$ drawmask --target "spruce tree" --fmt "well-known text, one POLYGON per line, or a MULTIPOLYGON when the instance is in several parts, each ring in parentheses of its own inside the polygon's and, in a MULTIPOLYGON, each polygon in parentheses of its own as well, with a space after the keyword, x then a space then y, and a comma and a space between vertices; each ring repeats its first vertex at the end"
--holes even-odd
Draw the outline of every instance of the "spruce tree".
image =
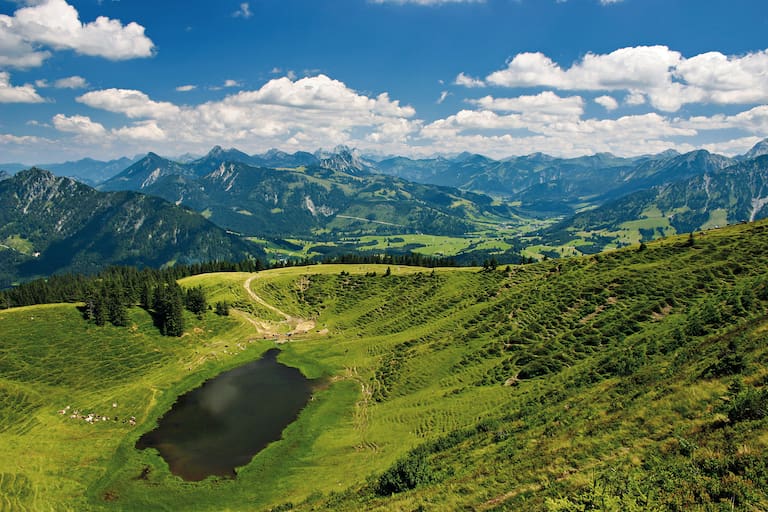
POLYGON ((110 323, 116 326, 121 327, 127 326, 129 322, 125 300, 122 289, 121 290, 119 282, 115 281, 110 283, 110 289, 108 290, 106 304, 107 313, 110 323))
POLYGON ((207 302, 204 290, 200 285, 187 290, 186 297, 186 307, 193 313, 200 317, 204 314, 207 308, 207 302))
POLYGON ((103 326, 107 323, 108 315, 105 298, 101 290, 97 290, 94 296, 93 313, 93 320, 95 324, 99 326, 103 326))
POLYGON ((168 336, 181 336, 184 330, 183 307, 183 291, 178 284, 174 282, 160 284, 156 290, 154 300, 156 313, 158 317, 158 321, 162 334, 168 336))

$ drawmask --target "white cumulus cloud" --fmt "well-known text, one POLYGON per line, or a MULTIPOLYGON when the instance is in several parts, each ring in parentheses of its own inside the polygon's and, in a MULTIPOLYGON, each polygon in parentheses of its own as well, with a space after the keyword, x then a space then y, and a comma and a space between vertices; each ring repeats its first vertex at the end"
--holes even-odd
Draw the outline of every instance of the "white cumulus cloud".
MULTIPOLYGON (((564 68, 540 52, 518 54, 508 62, 505 68, 487 75, 485 82, 492 85, 512 88, 543 87, 561 90, 628 91, 626 103, 630 105, 641 105, 646 99, 658 110, 672 112, 679 110, 683 105, 695 103, 728 104, 746 104, 768 101, 768 51, 760 51, 741 56, 727 56, 718 52, 711 52, 687 58, 665 46, 638 46, 619 49, 607 54, 588 54, 568 68, 564 68)), ((456 79, 458 85, 472 85, 472 81, 456 79)))
POLYGON ((188 84, 186 85, 179 86, 174 90, 181 92, 188 92, 196 89, 197 87, 196 85, 188 84))
POLYGON ((322 75, 294 80, 285 77, 272 79, 258 89, 239 91, 220 100, 194 105, 178 105, 168 102, 154 100, 142 91, 118 89, 91 91, 79 97, 77 101, 94 108, 122 114, 139 122, 109 130, 113 140, 128 144, 141 140, 158 143, 157 150, 172 152, 198 150, 214 141, 254 151, 277 147, 303 149, 334 146, 340 143, 363 147, 372 146, 402 150, 408 137, 420 129, 421 121, 412 120, 415 110, 389 98, 387 93, 369 96, 354 91, 341 82, 322 75))
POLYGON ((18 9, 12 16, 0 15, 0 65, 23 68, 40 66, 51 54, 49 50, 72 50, 79 54, 102 57, 112 60, 120 60, 151 56, 155 45, 145 34, 145 28, 134 22, 123 25, 120 21, 101 16, 91 22, 83 23, 80 19, 78 11, 64 0, 42 0, 33 2, 29 6, 18 9))
POLYGON ((495 111, 548 114, 560 116, 571 116, 580 117, 584 111, 584 100, 579 96, 561 97, 550 91, 545 91, 537 95, 520 96, 515 98, 496 98, 488 96, 475 100, 469 100, 469 102, 485 109, 495 111))
POLYGON ((63 78, 56 80, 53 84, 54 88, 77 89, 81 89, 85 88, 89 86, 88 82, 82 77, 78 76, 72 76, 63 78))
POLYGON ((79 135, 94 137, 99 137, 105 135, 107 131, 104 126, 97 122, 92 121, 89 117, 78 115, 68 116, 61 114, 56 114, 52 119, 54 127, 58 130, 64 132, 73 133, 79 135))
POLYGON ((45 101, 37 92, 33 86, 29 84, 18 86, 13 86, 10 82, 10 74, 6 72, 0 72, 0 103, 40 103, 45 101))
POLYGON ((157 102, 150 99, 146 94, 141 91, 111 88, 103 90, 91 91, 80 96, 75 100, 91 107, 124 114, 130 118, 166 118, 175 116, 180 112, 180 108, 170 102, 157 102))
POLYGON ((633 106, 637 106, 646 103, 646 97, 642 92, 638 91, 631 91, 625 98, 624 102, 628 105, 633 106))
POLYGON ((134 125, 120 128, 113 131, 113 135, 120 139, 129 139, 139 141, 164 141, 167 137, 165 131, 154 121, 151 120, 138 123, 134 125))
POLYGON ((498 157, 541 152, 557 156, 576 156, 601 152, 610 152, 622 155, 638 155, 662 151, 671 147, 684 151, 692 149, 693 145, 672 141, 676 138, 694 137, 697 133, 695 129, 677 125, 669 119, 655 113, 623 117, 613 120, 585 119, 564 119, 536 122, 522 114, 499 115, 489 111, 463 111, 425 126, 419 134, 432 151, 454 151, 458 148, 470 148, 474 151, 498 157))
POLYGON ((686 119, 680 119, 676 120, 677 124, 683 127, 704 131, 721 130, 742 130, 754 135, 764 137, 768 132, 768 105, 761 105, 733 115, 717 114, 709 116, 696 116, 686 119))
POLYGON ((598 97, 594 99, 595 103, 599 104, 604 108, 609 111, 615 110, 619 107, 617 100, 612 97, 607 95, 603 95, 598 97))
POLYGON ((44 143, 48 144, 53 142, 51 140, 35 136, 24 135, 20 136, 12 134, 0 134, 0 144, 7 145, 20 145, 37 146, 44 143))
POLYGON ((481 87, 485 87, 485 83, 481 80, 472 77, 462 72, 461 71, 454 81, 455 85, 458 85, 471 88, 481 87))

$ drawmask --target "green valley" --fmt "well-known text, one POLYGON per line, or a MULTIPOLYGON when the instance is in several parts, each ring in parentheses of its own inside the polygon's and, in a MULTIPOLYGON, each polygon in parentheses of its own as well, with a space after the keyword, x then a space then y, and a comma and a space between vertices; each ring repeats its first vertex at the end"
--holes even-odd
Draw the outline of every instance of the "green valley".
POLYGON ((768 394, 766 363, 768 223, 758 222, 684 236, 674 236, 612 252, 491 270, 370 265, 317 265, 247 273, 204 274, 180 280, 184 288, 201 286, 211 303, 225 300, 234 305, 230 316, 187 314, 181 338, 161 337, 145 310, 129 308, 129 327, 98 326, 85 322, 75 304, 40 305, 0 311, 0 418, 0 480, 2 507, 14 510, 361 510, 692 510, 758 510, 768 507, 768 466, 765 461, 768 394), (154 450, 137 451, 133 445, 182 394, 222 371, 255 359, 274 345, 281 349, 279 360, 327 383, 283 435, 230 478, 186 482, 172 474, 154 450))

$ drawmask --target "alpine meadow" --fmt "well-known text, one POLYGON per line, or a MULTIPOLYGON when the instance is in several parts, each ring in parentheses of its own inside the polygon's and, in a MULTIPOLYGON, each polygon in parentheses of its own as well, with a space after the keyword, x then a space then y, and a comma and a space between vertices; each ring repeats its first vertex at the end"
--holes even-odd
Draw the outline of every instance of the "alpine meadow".
POLYGON ((768 471, 764 457, 768 399, 765 334, 768 328, 767 223, 756 223, 674 238, 614 252, 499 269, 435 269, 374 265, 323 265, 244 273, 211 273, 182 279, 182 288, 202 287, 209 301, 233 303, 230 316, 186 313, 183 337, 160 336, 147 310, 129 307, 129 327, 89 325, 73 303, 13 308, 0 313, 3 330, 3 500, 8 509, 261 509, 334 510, 444 508, 575 510, 592 508, 618 510, 762 509, 767 505, 768 471), (230 478, 213 477, 193 484, 173 475, 156 451, 137 451, 133 445, 183 393, 224 370, 253 359, 275 344, 281 348, 280 360, 326 383, 281 437, 230 478))
POLYGON ((182 2, 59 0, 0 1, 0 512, 325 511, 758 512, 768 508, 768 53, 765 42, 768 13, 764 0, 333 0, 182 2))

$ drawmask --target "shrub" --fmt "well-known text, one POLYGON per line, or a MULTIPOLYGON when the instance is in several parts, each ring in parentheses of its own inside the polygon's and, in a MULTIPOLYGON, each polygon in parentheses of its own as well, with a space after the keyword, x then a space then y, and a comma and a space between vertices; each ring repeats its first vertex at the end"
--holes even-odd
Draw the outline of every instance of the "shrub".
POLYGON ((750 387, 734 395, 727 407, 727 413, 729 420, 733 423, 741 421, 758 420, 768 416, 768 389, 759 390, 750 387))
POLYGON ((220 316, 228 316, 230 307, 227 301, 220 301, 216 303, 215 308, 215 313, 220 316))
POLYGON ((435 480, 435 476, 425 457, 422 453, 413 453, 413 452, 398 461, 379 478, 376 493, 382 496, 386 496, 404 491, 413 489, 421 485, 428 484, 435 480))

